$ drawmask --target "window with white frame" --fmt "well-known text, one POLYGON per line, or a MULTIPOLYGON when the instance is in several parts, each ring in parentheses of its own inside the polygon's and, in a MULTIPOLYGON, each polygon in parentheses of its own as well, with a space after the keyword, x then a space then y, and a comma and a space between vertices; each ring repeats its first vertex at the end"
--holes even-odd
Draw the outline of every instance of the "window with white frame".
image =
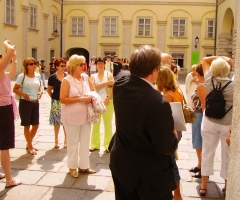
POLYGON ((30 28, 35 29, 37 29, 37 7, 32 5, 30 7, 30 28))
POLYGON ((36 61, 37 59, 37 48, 32 48, 32 59, 33 57, 36 61))
POLYGON ((137 32, 137 36, 151 36, 151 27, 152 19, 150 18, 138 18, 137 21, 138 27, 137 32))
POLYGON ((15 6, 15 1, 13 0, 6 0, 6 9, 5 7, 6 11, 5 14, 6 14, 5 18, 5 22, 8 24, 10 24, 14 25, 15 23, 15 8, 14 10, 15 6))
POLYGON ((181 67, 179 68, 184 68, 184 63, 185 57, 184 53, 172 53, 172 56, 174 60, 176 60, 177 65, 181 67))
POLYGON ((107 36, 116 36, 117 34, 117 18, 115 17, 104 17, 104 35, 107 36))
POLYGON ((53 32, 56 30, 58 30, 58 16, 55 14, 53 14, 53 32))
POLYGON ((206 36, 208 38, 214 38, 215 36, 215 19, 207 19, 207 24, 206 31, 207 29, 206 36))
POLYGON ((172 37, 186 37, 186 19, 180 18, 176 19, 172 19, 172 37))
POLYGON ((71 20, 71 35, 75 35, 80 36, 84 35, 84 18, 82 17, 72 17, 71 20))

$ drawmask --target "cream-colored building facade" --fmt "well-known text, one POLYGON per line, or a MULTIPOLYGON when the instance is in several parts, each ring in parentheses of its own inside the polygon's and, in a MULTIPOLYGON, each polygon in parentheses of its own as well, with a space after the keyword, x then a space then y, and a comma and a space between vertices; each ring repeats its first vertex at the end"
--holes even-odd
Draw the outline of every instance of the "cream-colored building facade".
MULTIPOLYGON (((198 62, 202 57, 216 54, 217 55, 235 56, 236 42, 236 30, 235 19, 236 17, 235 0, 217 0, 200 0, 201 1, 193 0, 153 0, 149 1, 133 0, 113 0, 115 1, 86 0, 0 0, 0 5, 1 9, 0 16, 1 27, 0 32, 0 41, 7 39, 12 40, 15 45, 18 56, 18 66, 17 71, 20 72, 22 68, 21 64, 24 58, 29 57, 33 57, 39 60, 46 60, 48 64, 53 56, 58 57, 66 57, 76 53, 84 55, 88 61, 93 56, 117 55, 121 58, 130 57, 131 52, 140 45, 147 44, 158 48, 162 51, 170 54, 178 61, 182 74, 190 71, 191 65, 198 62)), ((0 45, 0 53, 4 51, 3 45, 0 45)))

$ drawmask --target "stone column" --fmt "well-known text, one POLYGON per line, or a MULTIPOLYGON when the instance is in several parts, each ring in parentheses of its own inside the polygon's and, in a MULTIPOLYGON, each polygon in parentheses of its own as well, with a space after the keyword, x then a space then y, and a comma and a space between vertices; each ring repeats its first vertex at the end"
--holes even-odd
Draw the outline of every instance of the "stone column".
POLYGON ((52 35, 50 34, 52 33, 48 33, 48 26, 46 26, 48 18, 49 15, 46 13, 44 13, 42 14, 43 18, 43 42, 42 49, 43 53, 42 51, 43 58, 40 59, 48 60, 47 59, 48 57, 47 56, 49 52, 48 51, 47 45, 48 43, 48 36, 52 35))
MULTIPOLYGON (((240 106, 238 106, 238 102, 240 101, 240 43, 238 42, 236 44, 236 54, 235 65, 234 96, 233 112, 232 129, 231 141, 230 150, 230 158, 228 174, 227 191, 227 193, 226 200, 229 200, 238 199, 240 195, 240 189, 239 191, 240 183, 240 179, 237 177, 240 177, 240 125, 239 120, 240 122, 240 106)), ((240 0, 236 0, 236 4, 237 12, 235 16, 235 20, 237 20, 236 26, 237 32, 237 39, 236 41, 240 41, 240 0)))
POLYGON ((157 21, 157 46, 155 47, 160 48, 158 49, 162 52, 165 52, 166 50, 165 51, 166 41, 166 26, 167 22, 165 21, 157 21))
POLYGON ((89 20, 90 30, 89 45, 90 43, 89 52, 89 58, 91 58, 93 56, 97 56, 98 42, 98 21, 100 20, 89 20))
POLYGON ((132 20, 122 20, 123 26, 123 31, 122 36, 123 34, 122 43, 123 48, 122 51, 122 57, 125 58, 129 58, 131 54, 131 30, 132 20))
MULTIPOLYGON (((21 51, 22 56, 22 60, 23 60, 27 57, 28 47, 27 49, 28 45, 28 39, 27 41, 28 34, 27 36, 28 32, 28 13, 29 7, 24 5, 21 6, 22 14, 22 24, 21 22, 22 28, 21 26, 22 30, 22 34, 21 38, 22 44, 21 42, 22 48, 22 53, 21 51)), ((21 65, 22 66, 20 71, 22 72, 23 70, 23 66, 21 65)), ((18 69, 17 70, 18 72, 18 69)))

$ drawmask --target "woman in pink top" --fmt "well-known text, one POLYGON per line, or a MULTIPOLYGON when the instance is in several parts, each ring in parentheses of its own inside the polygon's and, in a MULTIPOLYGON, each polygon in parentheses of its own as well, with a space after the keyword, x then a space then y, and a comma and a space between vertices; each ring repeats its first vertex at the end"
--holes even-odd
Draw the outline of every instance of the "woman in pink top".
POLYGON ((6 53, 4 56, 0 55, 0 120, 0 139, 1 161, 2 167, 5 174, 0 174, 0 179, 6 178, 6 183, 5 188, 13 187, 21 184, 21 181, 18 179, 14 179, 11 174, 10 159, 9 149, 16 147, 14 143, 15 137, 15 132, 14 119, 17 115, 17 108, 16 103, 13 97, 11 87, 10 78, 14 78, 16 73, 16 54, 14 50, 14 46, 13 46, 11 41, 7 40, 3 43, 6 49, 6 53), (9 72, 5 72, 5 68, 6 69, 11 59, 12 59, 12 64, 9 72))
POLYGON ((69 60, 67 64, 68 72, 70 74, 63 79, 60 91, 61 111, 61 120, 65 128, 68 140, 67 141, 67 165, 69 169, 69 172, 72 177, 77 178, 78 176, 78 172, 90 173, 95 173, 96 171, 89 168, 90 167, 89 160, 89 151, 88 153, 90 139, 91 125, 87 118, 88 114, 87 108, 87 104, 91 102, 91 97, 86 97, 85 94, 91 91, 95 90, 93 84, 87 74, 83 73, 84 71, 84 67, 86 64, 86 60, 84 56, 72 55, 69 60))

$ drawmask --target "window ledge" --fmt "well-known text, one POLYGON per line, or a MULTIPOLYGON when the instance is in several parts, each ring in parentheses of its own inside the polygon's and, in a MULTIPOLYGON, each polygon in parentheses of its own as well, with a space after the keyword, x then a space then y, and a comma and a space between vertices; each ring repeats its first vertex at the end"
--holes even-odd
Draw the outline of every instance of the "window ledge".
POLYGON ((38 33, 40 31, 38 29, 28 28, 29 32, 33 31, 34 32, 38 33))
POLYGON ((86 35, 69 35, 69 37, 86 37, 86 35))
POLYGON ((117 35, 103 35, 100 37, 120 37, 117 35))
POLYGON ((18 26, 13 24, 5 23, 3 23, 5 28, 7 25, 7 27, 11 27, 17 29, 18 26))
POLYGON ((153 38, 153 36, 135 36, 135 38, 153 38))
POLYGON ((206 37, 203 39, 208 40, 214 40, 214 38, 206 37))
POLYGON ((187 39, 189 38, 185 36, 183 37, 177 37, 171 36, 170 39, 187 39))

